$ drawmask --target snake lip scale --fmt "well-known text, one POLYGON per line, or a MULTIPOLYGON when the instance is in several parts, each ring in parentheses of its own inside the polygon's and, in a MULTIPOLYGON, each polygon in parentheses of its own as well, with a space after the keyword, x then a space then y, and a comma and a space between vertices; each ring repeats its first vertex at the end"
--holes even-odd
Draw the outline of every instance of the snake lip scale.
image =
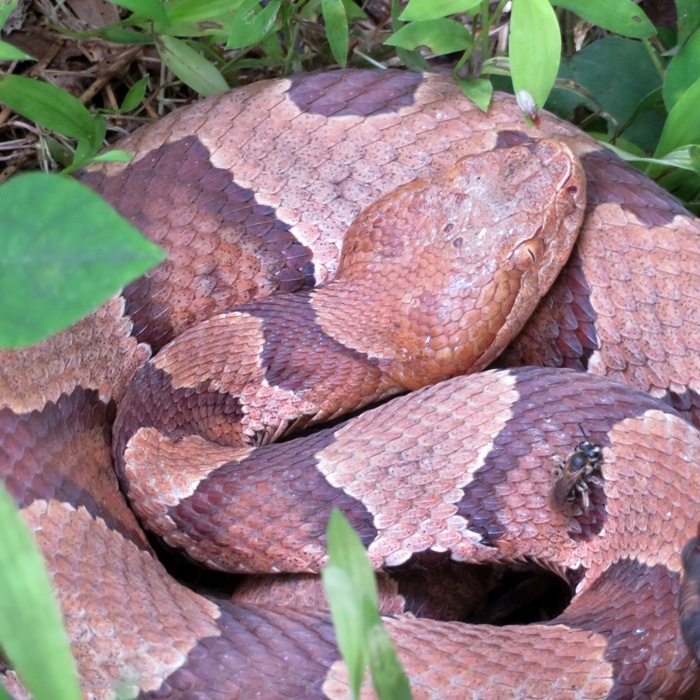
MULTIPOLYGON (((698 698, 698 538, 700 434, 700 224, 676 200, 576 128, 545 113, 537 126, 526 126, 512 97, 497 95, 483 114, 445 77, 404 72, 346 70, 255 83, 192 105, 134 133, 119 146, 136 155, 132 162, 94 165, 80 177, 168 252, 168 260, 72 328, 30 349, 0 352, 0 473, 47 557, 87 698, 110 698, 119 683, 134 698, 347 698, 348 681, 327 613, 315 608, 312 589, 290 587, 286 576, 259 577, 265 588, 242 588, 230 602, 203 596, 177 583, 153 554, 143 525, 197 561, 223 570, 277 572, 316 572, 325 560, 325 522, 336 504, 363 538, 374 566, 395 569, 439 560, 478 591, 480 578, 527 565, 547 568, 575 589, 570 604, 553 619, 526 624, 470 624, 402 615, 394 608, 414 595, 392 587, 385 620, 417 698, 698 698), (395 396, 345 421, 342 415, 395 396)), ((16 697, 29 697, 11 668, 2 668, 0 678, 16 697)))

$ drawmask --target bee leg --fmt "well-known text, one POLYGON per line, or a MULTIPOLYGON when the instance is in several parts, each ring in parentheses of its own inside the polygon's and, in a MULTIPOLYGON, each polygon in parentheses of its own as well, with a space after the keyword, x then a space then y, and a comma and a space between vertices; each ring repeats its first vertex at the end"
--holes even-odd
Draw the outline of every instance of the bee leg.
POLYGON ((581 504, 584 512, 588 510, 590 506, 589 487, 587 481, 583 481, 576 485, 576 489, 580 492, 581 496, 581 504))

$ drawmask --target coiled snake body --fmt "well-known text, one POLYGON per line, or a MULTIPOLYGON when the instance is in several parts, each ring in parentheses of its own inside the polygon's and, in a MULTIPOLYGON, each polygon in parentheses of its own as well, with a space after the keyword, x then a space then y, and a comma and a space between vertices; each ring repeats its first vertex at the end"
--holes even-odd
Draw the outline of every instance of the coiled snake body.
MULTIPOLYGON (((674 199, 570 125, 545 115, 538 127, 525 127, 511 97, 497 96, 488 114, 480 113, 447 78, 391 71, 340 71, 258 83, 180 111, 135 134, 121 146, 137 154, 132 163, 95 169, 83 177, 170 254, 167 262, 71 329, 32 349, 3 353, 0 374, 0 472, 49 560, 87 697, 109 697, 120 680, 132 694, 155 698, 346 697, 347 679, 327 614, 307 609, 212 601, 181 586, 164 571, 122 495, 112 466, 110 426, 120 405, 114 441, 116 465, 139 519, 195 559, 221 569, 314 571, 323 561, 323 532, 332 504, 339 505, 362 536, 375 563, 394 567, 425 551, 461 562, 540 566, 565 577, 577 590, 570 606, 552 622, 499 627, 397 617, 386 620, 417 698, 692 697, 700 691, 700 674, 681 637, 677 612, 682 547, 695 530, 698 513, 700 436, 690 424, 700 419, 700 225, 674 199), (276 445, 266 444, 281 433, 488 364, 502 350, 502 328, 515 333, 525 320, 519 292, 546 289, 556 274, 548 258, 571 246, 587 189, 585 219, 569 261, 501 361, 505 367, 425 387, 337 425, 276 445), (588 508, 575 493, 565 504, 552 498, 552 470, 585 439, 601 447, 600 473, 587 486, 588 508), (516 241, 497 268, 486 270, 499 253, 481 250, 495 209, 516 241), (357 215, 335 281, 310 294, 304 289, 336 277, 342 234, 357 215), (489 209, 489 178, 508 183, 503 199, 489 209), (413 228, 434 236, 418 253, 411 252, 413 228), (459 266, 469 263, 485 275, 463 282, 459 266), (219 312, 202 335, 184 329, 219 312), (478 317, 480 330, 464 335, 465 314, 478 317), (437 274, 448 280, 446 300, 433 290, 437 274), (177 335, 178 339, 145 367, 150 345, 155 352, 177 335), (232 320, 237 329, 234 342, 218 332, 232 320), (167 475, 150 467, 173 464, 167 475), (348 324, 359 315, 362 333, 348 324)), ((8 669, 5 683, 21 696, 19 682, 8 669)))

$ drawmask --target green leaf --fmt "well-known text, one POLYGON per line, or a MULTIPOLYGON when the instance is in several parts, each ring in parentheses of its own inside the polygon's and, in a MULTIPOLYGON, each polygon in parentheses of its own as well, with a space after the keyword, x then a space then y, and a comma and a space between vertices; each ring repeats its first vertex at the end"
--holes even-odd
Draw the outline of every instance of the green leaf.
POLYGON ((132 86, 125 97, 120 108, 120 112, 124 113, 132 111, 138 107, 144 99, 150 76, 147 74, 132 86))
POLYGON ((25 117, 48 129, 85 143, 86 149, 95 152, 100 148, 103 134, 104 121, 101 117, 91 114, 79 100, 64 90, 50 84, 14 75, 8 75, 0 80, 0 100, 25 117))
POLYGON ((29 60, 36 60, 35 58, 9 43, 0 40, 0 61, 29 60))
MULTIPOLYGON (((698 150, 700 146, 686 146, 673 150, 661 158, 647 158, 642 155, 622 149, 619 144, 613 145, 606 142, 603 138, 605 145, 623 159, 629 162, 648 164, 682 169, 693 172, 700 172, 700 162, 698 162, 698 150)), ((596 134, 596 138, 600 137, 596 134)))
POLYGON ((349 44, 348 23, 345 11, 343 0, 322 0, 322 12, 326 29, 326 34, 334 57, 339 66, 344 68, 347 63, 348 50, 349 44))
POLYGON ((328 541, 329 561, 330 565, 337 566, 347 574, 353 587, 362 598, 368 598, 376 607, 377 601, 377 588, 376 579, 367 557, 365 549, 357 535, 339 510, 334 509, 329 519, 328 528, 328 541))
POLYGON ((678 45, 682 47, 688 39, 700 26, 700 3, 696 0, 676 0, 676 8, 678 20, 678 45))
POLYGON ((611 125, 610 131, 617 133, 622 126, 633 120, 634 133, 625 133, 630 140, 640 141, 640 145, 647 146, 650 141, 658 139, 660 129, 656 115, 659 100, 647 97, 661 87, 661 78, 649 54, 641 42, 617 37, 608 37, 592 43, 562 63, 559 73, 560 78, 567 79, 584 89, 578 93, 555 90, 547 107, 563 117, 571 119, 577 106, 584 105, 595 111, 600 108, 611 125), (648 124, 652 121, 656 129, 642 138, 642 119, 648 124), (637 112, 644 101, 645 110, 637 112), (587 99, 586 94, 594 97, 595 101, 587 99), (635 66, 633 71, 628 66, 635 66))
POLYGON ((7 20, 12 11, 17 5, 19 0, 3 0, 0 4, 0 28, 4 27, 7 20))
POLYGON ((165 23, 156 23, 154 28, 157 33, 190 38, 202 36, 211 36, 221 42, 226 40, 237 18, 235 13, 245 0, 231 0, 227 2, 223 0, 203 0, 199 3, 194 0, 173 0, 165 4, 167 19, 165 23))
POLYGON ((173 23, 180 22, 184 22, 195 23, 222 15, 231 13, 236 10, 243 4, 243 0, 172 0, 165 5, 168 21, 173 23))
POLYGON ((664 80, 663 91, 664 103, 669 111, 674 107, 685 91, 700 75, 700 29, 691 36, 680 50, 671 60, 667 68, 664 80))
POLYGON ((236 15, 236 20, 233 25, 226 45, 227 49, 243 48, 258 43, 273 27, 281 5, 281 0, 272 0, 268 5, 261 9, 258 2, 247 0, 240 7, 236 15))
POLYGON ((166 21, 166 13, 163 4, 160 0, 110 0, 112 3, 125 8, 138 15, 141 15, 156 22, 162 22, 166 21))
POLYGON ((344 5, 346 16, 349 23, 356 19, 365 19, 368 17, 367 13, 352 0, 342 0, 344 5))
POLYGON ((687 90, 670 112, 664 125, 657 149, 654 154, 656 158, 664 156, 673 150, 683 146, 700 144, 700 120, 698 116, 700 112, 700 77, 687 90))
POLYGON ((549 0, 513 0, 512 5, 509 57, 514 90, 516 94, 523 90, 530 94, 538 109, 543 106, 555 81, 559 65, 561 50, 561 37, 557 19, 549 0))
POLYGON ((655 27, 642 10, 633 0, 551 0, 552 4, 575 13, 584 20, 602 28, 620 35, 635 38, 645 38, 656 34, 655 27))
POLYGON ((358 697, 360 688, 368 662, 364 639, 365 626, 360 610, 361 606, 357 600, 357 594, 346 571, 338 567, 329 565, 322 572, 322 578, 325 591, 329 601, 338 647, 347 666, 350 685, 354 698, 358 697))
POLYGON ((133 158, 135 154, 119 150, 112 150, 92 157, 82 164, 84 166, 92 163, 107 162, 120 162, 129 163, 133 158))
POLYGON ((412 22, 403 26, 388 39, 384 44, 400 47, 404 49, 412 50, 420 46, 427 46, 436 56, 454 52, 467 50, 472 44, 472 39, 467 29, 460 23, 450 19, 435 19, 431 20, 412 22))
POLYGON ((383 624, 379 623, 374 625, 367 631, 366 638, 370 667, 374 687, 378 697, 394 700, 411 700, 412 696, 408 679, 399 661, 393 644, 383 624))
POLYGON ((0 529, 3 539, 0 549, 0 642, 10 661, 36 700, 78 700, 82 697, 75 665, 59 608, 53 593, 51 580, 44 565, 41 553, 8 492, 0 483, 0 529))
POLYGON ((180 79, 187 85, 205 97, 220 93, 228 90, 228 85, 218 69, 186 42, 169 36, 159 35, 156 41, 158 52, 165 65, 180 79))
POLYGON ((113 43, 131 45, 148 45, 153 44, 153 40, 152 36, 143 32, 128 29, 115 25, 109 25, 95 31, 95 36, 101 37, 113 43))
POLYGON ((471 79, 457 78, 457 82, 464 95, 473 101, 482 111, 487 112, 493 92, 493 86, 490 80, 478 78, 471 79))
POLYGON ((409 0, 408 4, 401 14, 399 19, 403 21, 426 20, 446 17, 451 14, 468 12, 481 3, 481 0, 409 0))
POLYGON ((65 328, 92 311, 128 283, 164 259, 165 253, 145 238, 89 188, 69 178, 42 173, 28 173, 16 176, 0 187, 0 209, 3 213, 3 234, 0 238, 0 296, 5 302, 0 324, 0 347, 21 347, 35 343, 65 328))
POLYGON ((372 672, 372 681, 379 697, 395 700, 410 700, 411 696, 408 680, 399 662, 390 639, 383 626, 377 608, 377 594, 376 579, 361 541, 339 510, 334 508, 328 523, 327 541, 329 564, 322 572, 323 585, 328 599, 339 649, 347 666, 353 697, 358 698, 361 683, 368 661, 372 672))

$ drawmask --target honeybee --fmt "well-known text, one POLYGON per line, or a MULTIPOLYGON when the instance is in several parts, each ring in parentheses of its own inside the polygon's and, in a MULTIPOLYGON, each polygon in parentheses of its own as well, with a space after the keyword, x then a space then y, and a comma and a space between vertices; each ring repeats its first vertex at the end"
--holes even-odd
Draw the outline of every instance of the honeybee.
POLYGON ((557 464, 552 472, 550 499, 554 507, 565 512, 570 511, 578 499, 585 513, 590 507, 590 485, 601 485, 601 481, 593 473, 599 468, 602 461, 602 455, 600 447, 587 440, 579 442, 573 451, 564 460, 557 458, 557 464))

